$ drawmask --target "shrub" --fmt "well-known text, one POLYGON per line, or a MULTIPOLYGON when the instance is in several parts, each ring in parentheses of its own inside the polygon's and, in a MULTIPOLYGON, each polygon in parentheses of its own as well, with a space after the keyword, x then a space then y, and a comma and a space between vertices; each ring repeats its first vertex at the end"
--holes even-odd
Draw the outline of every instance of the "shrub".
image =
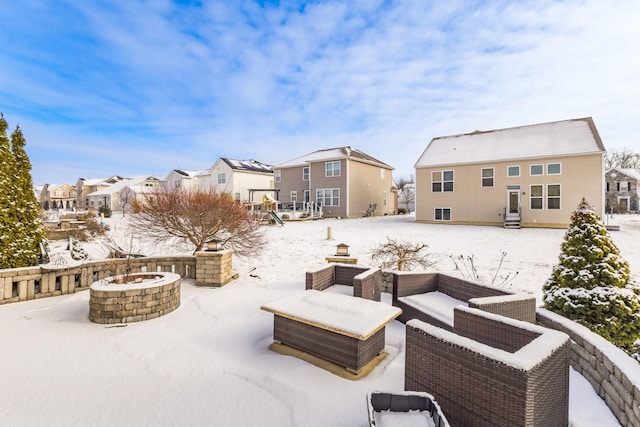
POLYGON ((378 263, 382 268, 400 271, 408 271, 418 267, 427 268, 433 266, 436 262, 429 260, 429 254, 422 254, 422 251, 427 249, 428 245, 421 243, 413 243, 400 241, 387 237, 387 242, 380 245, 372 251, 371 258, 374 263, 378 263))
POLYGON ((403 214, 407 214, 408 212, 406 208, 399 208, 398 210, 398 214, 403 215, 403 214))
POLYGON ((578 208, 571 216, 571 224, 564 237, 558 264, 554 266, 551 276, 543 286, 545 307, 589 328, 628 352, 633 351, 634 344, 640 337, 640 287, 630 279, 630 270, 628 262, 621 257, 618 250, 598 216, 589 209, 587 202, 583 199, 578 208))
POLYGON ((108 218, 112 216, 112 212, 111 208, 105 205, 99 207, 98 212, 104 216, 106 218, 108 218))

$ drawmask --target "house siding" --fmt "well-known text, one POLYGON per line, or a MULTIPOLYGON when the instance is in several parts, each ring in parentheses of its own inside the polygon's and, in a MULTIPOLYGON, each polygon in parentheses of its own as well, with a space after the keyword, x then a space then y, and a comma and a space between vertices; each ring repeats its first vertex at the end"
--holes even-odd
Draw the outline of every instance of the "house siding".
MULTIPOLYGON (((347 184, 347 176, 352 173, 347 167, 347 159, 339 160, 324 160, 310 163, 310 199, 317 202, 316 195, 316 190, 320 189, 339 188, 340 192, 339 206, 323 206, 324 216, 331 217, 343 217, 347 216, 347 211, 348 207, 347 202, 348 193, 347 184), (325 162, 340 161, 340 176, 325 177, 325 162)), ((302 177, 302 169, 300 169, 300 180, 302 177)))
POLYGON ((603 190, 603 153, 581 155, 514 160, 473 164, 432 167, 416 169, 416 220, 421 222, 440 223, 446 221, 435 221, 434 216, 435 208, 446 208, 451 210, 451 220, 446 223, 489 225, 503 225, 505 209, 507 205, 507 186, 519 186, 522 227, 551 227, 564 228, 568 226, 571 214, 584 196, 597 214, 602 216, 603 190), (431 177, 433 171, 454 171, 454 192, 432 192, 431 177), (561 185, 560 209, 547 209, 547 185, 561 185), (531 185, 543 185, 543 209, 531 209, 530 202, 531 185), (482 187, 481 169, 494 168, 494 187, 482 187), (553 176, 546 173, 547 164, 561 163, 561 173, 553 176), (530 165, 543 165, 544 174, 539 176, 530 176, 530 165), (508 166, 520 166, 520 177, 507 177, 508 166))
POLYGON ((392 170, 360 162, 349 161, 349 217, 359 217, 368 209, 370 204, 376 204, 377 206, 373 214, 377 216, 388 214, 394 214, 396 209, 395 197, 392 191, 392 170), (381 169, 384 169, 384 177, 381 176, 381 169), (386 206, 384 200, 384 192, 386 192, 386 206))

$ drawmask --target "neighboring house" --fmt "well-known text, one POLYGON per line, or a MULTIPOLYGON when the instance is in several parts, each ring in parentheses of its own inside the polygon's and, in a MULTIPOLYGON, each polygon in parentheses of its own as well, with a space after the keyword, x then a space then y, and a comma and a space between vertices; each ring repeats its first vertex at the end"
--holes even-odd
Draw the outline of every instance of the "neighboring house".
POLYGON ((592 118, 576 119, 497 130, 433 138, 416 163, 416 221, 434 223, 498 225, 517 227, 567 227, 572 213, 584 196, 598 215, 602 216, 604 201, 604 182, 603 178, 605 149, 592 118))
POLYGON ((116 175, 108 178, 98 179, 89 179, 79 178, 76 184, 76 199, 78 208, 87 208, 91 207, 89 204, 88 194, 104 189, 116 183, 125 179, 125 178, 116 175))
POLYGON ((402 208, 407 209, 408 212, 415 212, 415 183, 405 183, 402 189, 398 189, 398 208, 402 208))
POLYGON ((365 214, 378 215, 392 214, 396 212, 396 201, 392 176, 392 167, 356 149, 347 146, 316 151, 278 165, 274 167, 274 178, 275 186, 279 191, 279 201, 284 205, 295 205, 312 202, 322 206, 324 216, 347 217, 360 217, 365 214))
POLYGON ((70 210, 76 208, 77 204, 77 200, 76 189, 72 186, 68 184, 45 184, 39 194, 39 203, 42 208, 46 210, 53 209, 63 209, 70 210))
POLYGON ((630 211, 637 212, 640 208, 640 202, 639 204, 640 194, 639 188, 640 182, 640 169, 616 168, 611 168, 605 174, 606 192, 605 196, 606 210, 607 213, 625 213, 630 211))
POLYGON ((164 184, 169 188, 180 188, 184 190, 196 190, 200 188, 200 180, 206 177, 209 171, 208 170, 190 171, 186 171, 174 169, 165 177, 164 184))
POLYGON ((231 194, 234 199, 245 203, 254 202, 261 202, 264 195, 273 196, 274 187, 272 166, 253 160, 237 160, 226 158, 219 158, 201 179, 201 188, 206 190, 213 189, 219 192, 225 192, 231 194))
POLYGON ((123 208, 128 209, 133 202, 133 198, 160 186, 160 180, 154 177, 148 176, 140 177, 122 180, 103 189, 94 192, 87 195, 88 203, 88 207, 93 208, 99 208, 103 206, 107 206, 113 211, 121 211, 123 208))

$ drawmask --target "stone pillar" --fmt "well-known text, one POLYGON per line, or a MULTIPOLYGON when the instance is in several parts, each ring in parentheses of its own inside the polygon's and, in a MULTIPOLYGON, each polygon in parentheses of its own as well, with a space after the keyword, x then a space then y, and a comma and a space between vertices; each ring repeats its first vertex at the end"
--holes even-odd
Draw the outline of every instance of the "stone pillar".
POLYGON ((196 252, 196 286, 220 287, 223 286, 232 280, 232 250, 223 250, 219 251, 200 251, 196 252))

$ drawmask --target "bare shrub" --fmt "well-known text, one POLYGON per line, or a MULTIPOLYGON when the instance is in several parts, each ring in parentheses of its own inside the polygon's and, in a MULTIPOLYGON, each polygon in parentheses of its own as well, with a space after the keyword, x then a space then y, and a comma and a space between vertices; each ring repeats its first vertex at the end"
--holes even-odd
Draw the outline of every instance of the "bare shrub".
POLYGON ((130 217, 131 227, 142 235, 146 235, 158 242, 162 242, 171 237, 175 237, 194 246, 194 253, 203 249, 206 242, 214 238, 220 240, 223 246, 232 249, 240 256, 250 256, 259 253, 264 246, 264 236, 260 228, 260 223, 254 219, 249 212, 228 193, 219 193, 213 190, 208 191, 198 190, 184 190, 180 188, 160 188, 157 192, 146 194, 142 199, 133 201, 133 213, 130 217))
POLYGON ((433 266, 436 262, 429 259, 429 255, 422 252, 427 249, 428 245, 421 243, 413 243, 404 241, 400 241, 387 237, 387 242, 380 245, 372 251, 371 256, 372 261, 384 269, 389 269, 399 271, 409 271, 419 267, 424 268, 428 268, 433 266))
MULTIPOLYGON (((452 254, 450 257, 456 270, 466 279, 478 282, 488 282, 484 275, 481 275, 478 271, 475 261, 475 255, 468 256, 460 255, 455 258, 452 254)), ((508 254, 502 250, 500 259, 496 268, 490 276, 489 283, 501 286, 506 286, 512 282, 517 276, 519 272, 509 272, 505 274, 500 273, 504 261, 507 255, 508 254)))

